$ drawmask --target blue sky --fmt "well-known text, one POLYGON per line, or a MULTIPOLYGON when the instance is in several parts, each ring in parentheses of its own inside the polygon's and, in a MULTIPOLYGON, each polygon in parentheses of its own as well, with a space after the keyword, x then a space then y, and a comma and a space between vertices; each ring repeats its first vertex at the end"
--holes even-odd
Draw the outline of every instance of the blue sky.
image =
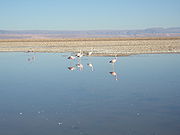
POLYGON ((9 30, 99 30, 103 29, 107 30, 122 29, 141 29, 155 27, 180 27, 180 0, 0 0, 0 29, 9 30))

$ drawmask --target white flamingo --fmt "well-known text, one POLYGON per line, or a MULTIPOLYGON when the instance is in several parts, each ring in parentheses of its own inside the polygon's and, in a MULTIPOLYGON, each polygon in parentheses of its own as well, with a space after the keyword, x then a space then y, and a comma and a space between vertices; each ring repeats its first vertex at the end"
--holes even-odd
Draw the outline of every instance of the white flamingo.
POLYGON ((82 57, 83 55, 83 54, 80 49, 80 52, 75 55, 78 57, 82 57))
POLYGON ((93 51, 92 47, 91 49, 92 50, 87 53, 88 56, 92 55, 93 51))
POLYGON ((92 55, 92 52, 88 52, 88 56, 92 55))
POLYGON ((116 55, 115 58, 108 62, 113 64, 116 63, 117 59, 116 55))

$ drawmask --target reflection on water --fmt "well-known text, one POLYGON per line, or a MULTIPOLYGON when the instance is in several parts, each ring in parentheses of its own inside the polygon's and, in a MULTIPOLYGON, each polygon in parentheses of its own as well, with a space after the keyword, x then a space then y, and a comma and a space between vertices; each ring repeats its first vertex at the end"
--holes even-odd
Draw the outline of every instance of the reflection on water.
MULTIPOLYGON (((80 52, 79 52, 73 56, 73 54, 72 54, 66 58, 70 60, 71 60, 70 63, 71 66, 68 66, 68 69, 72 71, 73 71, 78 68, 80 72, 82 70, 83 70, 84 67, 81 61, 81 59, 83 56, 84 55, 82 51, 80 49, 80 52), (73 63, 77 63, 78 64, 73 64, 73 63)), ((108 62, 111 64, 112 64, 112 71, 110 72, 109 73, 116 78, 114 79, 117 80, 118 80, 117 73, 115 71, 115 64, 117 61, 117 57, 115 54, 115 58, 114 58, 108 62)), ((91 59, 90 61, 90 56, 91 56, 93 52, 91 48, 91 51, 89 52, 87 52, 87 57, 88 55, 87 59, 88 61, 87 66, 91 68, 91 71, 94 71, 94 67, 93 64, 91 59)))
POLYGON ((91 69, 91 71, 94 71, 94 68, 92 63, 87 63, 87 64, 91 69))
POLYGON ((76 54, 64 53, 65 54, 51 53, 38 53, 30 52, 28 53, 0 53, 0 135, 51 135, 123 135, 180 135, 180 114, 180 55, 174 54, 141 55, 117 58, 111 57, 94 57, 90 55, 86 56, 76 57, 76 54), (75 57, 75 59, 67 59, 71 56, 75 57), (115 58, 116 62, 110 62, 115 58))
POLYGON ((34 52, 33 54, 33 51, 28 50, 30 51, 26 52, 28 57, 27 59, 28 63, 29 61, 30 63, 35 61, 36 59, 36 53, 34 52))
POLYGON ((75 71, 75 67, 68 67, 68 69, 73 71, 74 69, 75 71))

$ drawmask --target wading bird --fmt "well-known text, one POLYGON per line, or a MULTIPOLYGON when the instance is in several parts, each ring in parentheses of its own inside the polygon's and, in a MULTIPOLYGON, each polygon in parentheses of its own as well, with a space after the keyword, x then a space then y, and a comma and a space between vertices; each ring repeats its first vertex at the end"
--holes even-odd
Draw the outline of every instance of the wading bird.
POLYGON ((73 60, 76 58, 73 56, 69 56, 68 59, 73 60))
POLYGON ((80 49, 80 52, 76 54, 76 57, 82 57, 83 55, 83 54, 80 49))
POLYGON ((117 59, 116 55, 115 58, 108 62, 113 64, 116 63, 117 59))
POLYGON ((87 53, 88 56, 92 55, 93 51, 92 47, 91 50, 91 51, 87 53))

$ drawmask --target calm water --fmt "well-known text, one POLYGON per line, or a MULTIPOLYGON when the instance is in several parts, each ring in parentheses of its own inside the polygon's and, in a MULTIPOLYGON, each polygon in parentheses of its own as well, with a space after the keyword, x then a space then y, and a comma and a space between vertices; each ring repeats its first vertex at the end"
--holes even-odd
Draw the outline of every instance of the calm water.
POLYGON ((67 60, 68 54, 40 53, 0 53, 0 135, 180 135, 180 54, 174 54, 139 55, 126 57, 119 57, 115 65, 109 64, 112 57, 83 57, 80 61, 74 60, 67 60), (80 63, 83 65, 83 69, 78 68, 75 64, 80 63), (88 66, 87 63, 93 64, 88 66), (75 69, 69 67, 75 67, 75 69))

